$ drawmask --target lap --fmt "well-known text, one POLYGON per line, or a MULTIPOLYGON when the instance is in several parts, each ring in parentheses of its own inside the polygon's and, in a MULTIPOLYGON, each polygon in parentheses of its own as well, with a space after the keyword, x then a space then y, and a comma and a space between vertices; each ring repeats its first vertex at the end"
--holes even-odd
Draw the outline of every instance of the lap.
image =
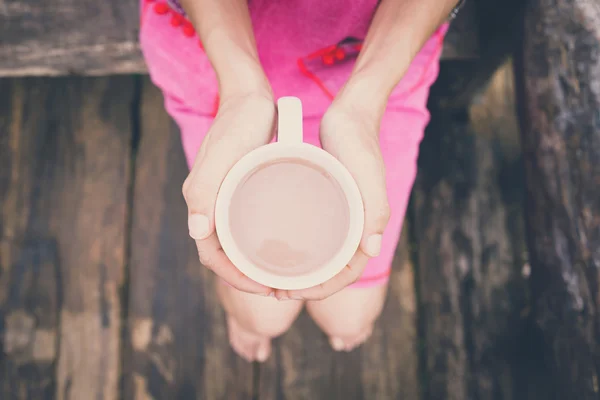
MULTIPOLYGON (((391 213, 391 218, 383 236, 381 254, 370 260, 360 280, 353 287, 368 287, 386 284, 405 215, 412 187, 416 174, 419 145, 430 117, 426 105, 430 86, 437 77, 443 32, 432 38, 415 59, 405 78, 393 92, 381 123, 380 139, 382 153, 386 168, 386 184, 391 213)), ((197 45, 177 35, 170 39, 164 36, 173 35, 171 27, 164 27, 164 33, 158 25, 166 23, 153 16, 154 20, 146 20, 142 28, 142 45, 153 81, 163 90, 167 110, 180 127, 182 142, 188 164, 191 166, 201 144, 213 121, 214 103, 217 88, 214 73, 203 73, 210 69, 210 65, 197 45), (170 51, 179 52, 165 58, 165 51, 158 51, 162 43, 168 43, 170 51), (197 60, 193 65, 176 62, 176 58, 197 60), (197 51, 198 58, 188 56, 197 51), (151 30, 148 24, 155 25, 151 30)), ((318 115, 309 117, 304 120, 305 141, 319 146, 319 122, 324 110, 318 115)), ((316 99, 320 94, 314 93, 316 99)), ((315 86, 315 91, 321 90, 315 86)))

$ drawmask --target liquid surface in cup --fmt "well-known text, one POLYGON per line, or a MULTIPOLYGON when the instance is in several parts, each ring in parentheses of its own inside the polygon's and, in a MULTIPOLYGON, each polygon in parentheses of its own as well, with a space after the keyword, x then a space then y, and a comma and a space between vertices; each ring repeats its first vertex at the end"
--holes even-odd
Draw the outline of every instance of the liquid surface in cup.
POLYGON ((338 183, 329 175, 319 167, 304 161, 284 159, 273 162, 260 167, 249 173, 235 191, 231 200, 229 212, 231 233, 240 251, 257 266, 283 276, 291 276, 298 275, 323 266, 339 252, 347 237, 349 226, 349 208, 344 194, 338 183))

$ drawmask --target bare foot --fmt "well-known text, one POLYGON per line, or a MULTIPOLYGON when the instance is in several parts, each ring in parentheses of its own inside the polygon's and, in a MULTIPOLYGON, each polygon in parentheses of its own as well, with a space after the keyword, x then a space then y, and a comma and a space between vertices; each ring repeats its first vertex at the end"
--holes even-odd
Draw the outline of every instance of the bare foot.
POLYGON ((237 354, 249 362, 257 361, 262 362, 267 360, 271 352, 271 339, 280 335, 287 331, 302 309, 303 303, 299 301, 279 301, 272 297, 267 297, 241 292, 234 288, 220 282, 217 289, 221 302, 227 313, 227 317, 229 340, 232 347, 237 354))
POLYGON ((248 362, 258 361, 259 362, 263 362, 267 360, 271 352, 271 338, 248 331, 241 327, 231 315, 228 315, 227 319, 229 340, 232 347, 237 354, 248 362))
POLYGON ((381 313, 387 289, 386 285, 367 288, 347 288, 322 301, 307 302, 307 310, 314 320, 329 337, 332 348, 337 351, 351 351, 366 341, 372 334, 374 323, 381 313))

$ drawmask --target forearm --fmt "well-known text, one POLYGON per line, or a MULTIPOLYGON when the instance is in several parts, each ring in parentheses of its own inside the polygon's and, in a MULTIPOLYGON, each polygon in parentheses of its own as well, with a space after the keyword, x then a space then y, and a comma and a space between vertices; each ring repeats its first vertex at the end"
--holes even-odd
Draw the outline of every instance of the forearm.
POLYGON ((360 102, 372 112, 383 113, 389 95, 408 69, 413 59, 433 33, 448 17, 459 0, 383 0, 379 6, 372 21, 361 52, 357 60, 352 76, 338 96, 345 100, 350 99, 354 102, 360 102))
POLYGON ((231 95, 258 92, 267 95, 271 94, 270 87, 259 60, 247 2, 246 0, 182 0, 181 3, 194 26, 202 42, 207 55, 217 75, 221 99, 225 99, 231 95))

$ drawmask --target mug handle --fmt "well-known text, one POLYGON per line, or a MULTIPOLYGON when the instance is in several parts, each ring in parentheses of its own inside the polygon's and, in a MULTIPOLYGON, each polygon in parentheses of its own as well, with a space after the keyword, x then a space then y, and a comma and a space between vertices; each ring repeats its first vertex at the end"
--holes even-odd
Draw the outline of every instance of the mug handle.
POLYGON ((300 99, 296 97, 283 97, 278 99, 277 105, 278 111, 278 129, 277 138, 279 143, 294 144, 298 144, 303 142, 303 128, 302 105, 300 99))

